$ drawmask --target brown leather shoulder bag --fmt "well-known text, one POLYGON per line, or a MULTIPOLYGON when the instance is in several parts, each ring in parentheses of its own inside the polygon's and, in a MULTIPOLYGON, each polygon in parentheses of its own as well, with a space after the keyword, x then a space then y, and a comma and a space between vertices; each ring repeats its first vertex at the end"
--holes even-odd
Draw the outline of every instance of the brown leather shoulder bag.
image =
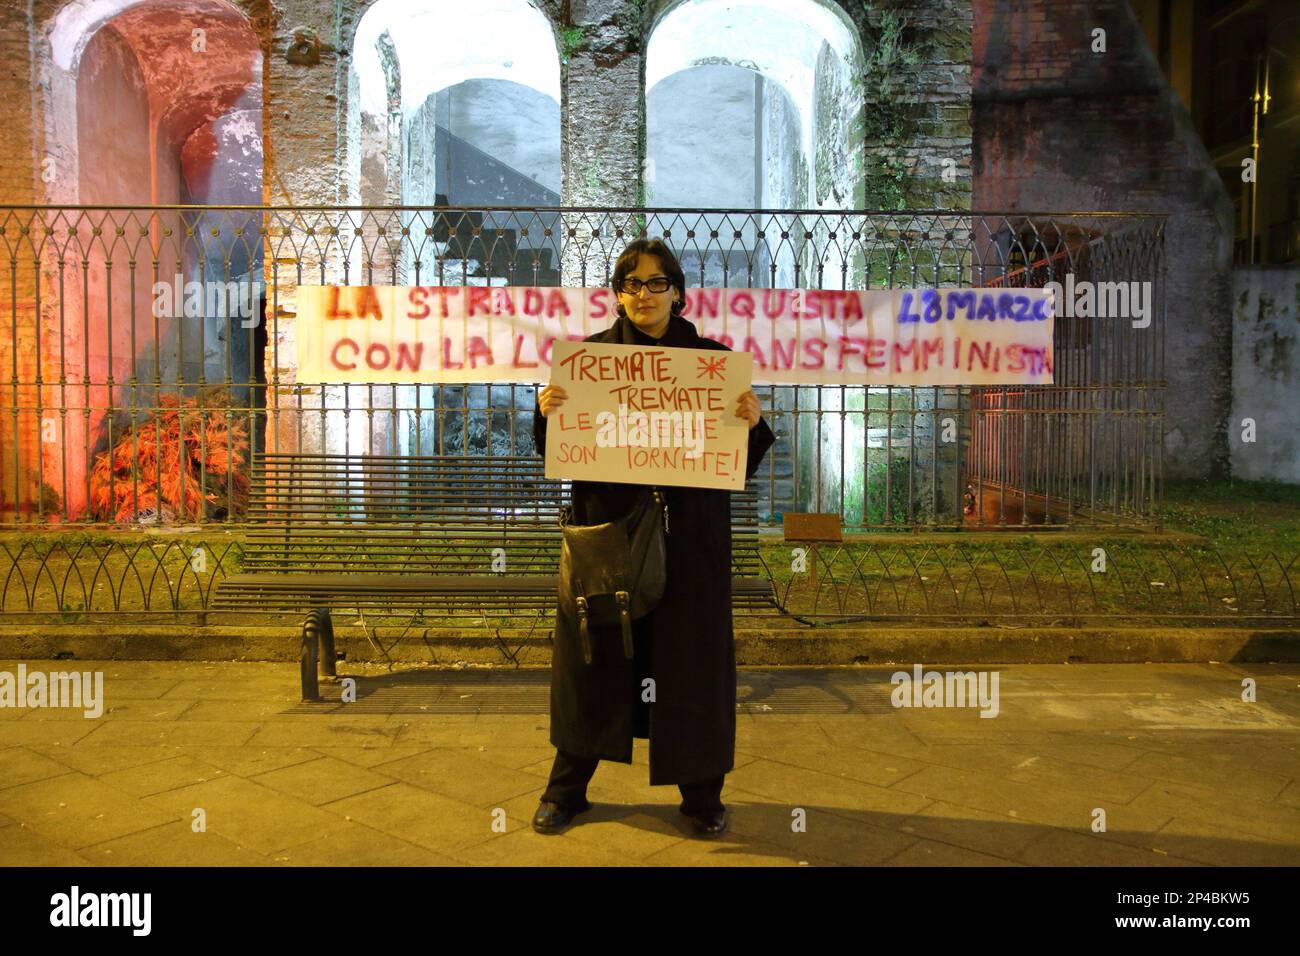
POLYGON ((559 599, 570 620, 577 620, 585 664, 592 662, 590 627, 621 627, 624 656, 630 660, 633 656, 631 622, 650 614, 662 599, 666 582, 666 538, 668 523, 667 505, 658 487, 643 492, 628 515, 604 524, 578 525, 571 523, 572 507, 565 505, 559 514, 563 537, 560 572, 559 599))

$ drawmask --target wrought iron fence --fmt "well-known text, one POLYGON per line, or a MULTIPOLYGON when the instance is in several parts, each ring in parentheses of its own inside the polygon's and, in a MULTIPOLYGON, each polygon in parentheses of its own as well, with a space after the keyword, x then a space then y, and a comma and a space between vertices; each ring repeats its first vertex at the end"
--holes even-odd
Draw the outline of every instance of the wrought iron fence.
POLYGON ((9 380, 0 392, 0 526, 237 524, 246 518, 248 458, 260 451, 483 455, 486 468, 495 456, 530 453, 534 387, 517 385, 297 385, 294 380, 294 296, 299 284, 605 285, 619 252, 633 237, 661 237, 679 254, 691 286, 770 288, 896 288, 1033 285, 1049 282, 1148 283, 1153 317, 1145 328, 1123 318, 1063 316, 1057 320, 1055 385, 1027 387, 756 387, 778 440, 757 475, 763 521, 776 525, 785 511, 836 511, 848 528, 1060 527, 1158 523, 1163 419, 1164 218, 1111 214, 889 213, 627 209, 157 207, 0 207, 0 364, 9 380))
MULTIPOLYGON (((764 545, 760 571, 772 584, 776 602, 769 608, 738 611, 738 625, 825 625, 916 620, 973 624, 1013 621, 1066 625, 1117 623, 1293 624, 1300 619, 1296 556, 1271 553, 1225 553, 1209 547, 1176 547, 1103 540, 1107 564, 1099 571, 1094 545, 1013 541, 990 544, 943 544, 852 542, 810 550, 805 567, 793 567, 789 546, 764 545)), ((0 623, 188 622, 214 624, 264 620, 261 615, 215 609, 214 595, 225 576, 242 571, 243 544, 238 538, 184 537, 171 540, 136 534, 133 540, 112 540, 113 536, 75 532, 0 541, 0 623)), ((415 612, 372 605, 357 609, 373 624, 473 627, 484 622, 483 613, 462 605, 440 606, 436 600, 415 612)), ((493 609, 491 624, 530 628, 542 640, 547 627, 537 628, 537 612, 493 609)), ((446 573, 463 573, 463 557, 450 554, 446 573)))

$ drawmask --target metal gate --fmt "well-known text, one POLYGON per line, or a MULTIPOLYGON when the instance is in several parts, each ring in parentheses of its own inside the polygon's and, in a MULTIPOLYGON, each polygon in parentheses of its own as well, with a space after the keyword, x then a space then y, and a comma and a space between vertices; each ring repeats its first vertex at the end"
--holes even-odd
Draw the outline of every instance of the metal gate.
POLYGON ((1164 218, 1123 214, 884 213, 585 208, 53 207, 0 207, 0 369, 0 524, 11 527, 112 524, 133 527, 241 523, 246 517, 247 462, 257 450, 503 456, 530 454, 534 388, 515 384, 296 386, 293 377, 293 292, 299 284, 606 285, 619 252, 633 237, 661 237, 679 254, 690 286, 859 289, 1143 283, 1150 308, 1148 325, 1117 315, 1065 315, 1057 308, 1055 385, 1027 387, 756 387, 778 440, 756 476, 763 520, 776 525, 785 511, 838 511, 847 529, 1100 526, 1157 523, 1163 422, 1164 218))

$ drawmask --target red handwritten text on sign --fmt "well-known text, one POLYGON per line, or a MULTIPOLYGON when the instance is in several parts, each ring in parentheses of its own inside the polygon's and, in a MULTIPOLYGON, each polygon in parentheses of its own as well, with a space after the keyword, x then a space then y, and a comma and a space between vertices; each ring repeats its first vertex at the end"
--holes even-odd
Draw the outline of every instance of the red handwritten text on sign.
POLYGON ((546 476, 580 480, 737 489, 744 487, 749 425, 734 413, 742 393, 749 389, 753 358, 746 353, 562 342, 555 344, 551 383, 562 386, 569 398, 547 421, 546 476))

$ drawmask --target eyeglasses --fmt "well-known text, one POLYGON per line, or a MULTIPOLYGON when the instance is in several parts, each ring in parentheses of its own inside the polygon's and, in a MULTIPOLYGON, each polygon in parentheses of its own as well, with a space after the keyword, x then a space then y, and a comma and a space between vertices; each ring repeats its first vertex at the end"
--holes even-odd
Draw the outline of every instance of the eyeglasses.
POLYGON ((623 293, 631 295, 638 295, 643 286, 654 293, 662 293, 668 291, 672 284, 670 279, 666 277, 655 277, 644 282, 635 278, 627 278, 623 280, 621 287, 623 293))

